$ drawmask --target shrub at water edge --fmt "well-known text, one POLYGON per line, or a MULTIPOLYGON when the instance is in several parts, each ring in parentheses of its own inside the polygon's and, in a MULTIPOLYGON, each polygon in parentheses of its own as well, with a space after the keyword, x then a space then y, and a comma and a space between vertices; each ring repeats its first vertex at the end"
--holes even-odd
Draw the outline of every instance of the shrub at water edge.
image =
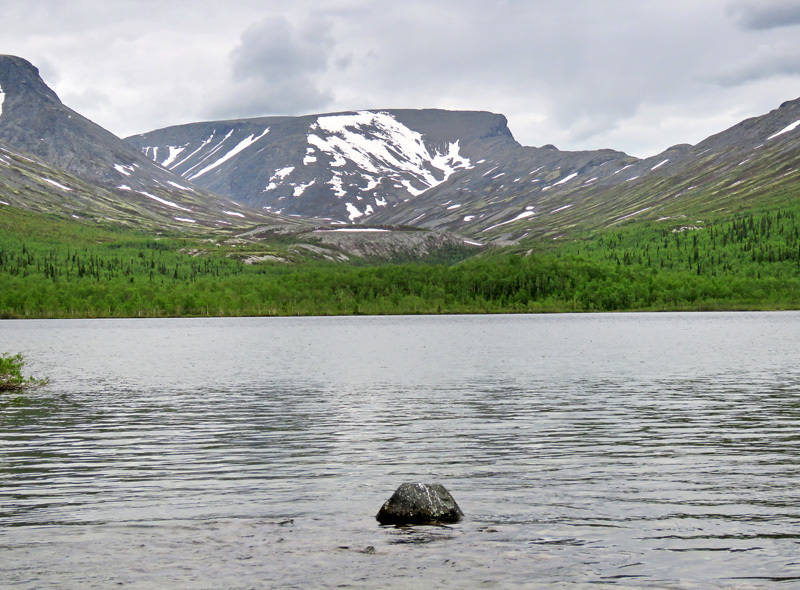
POLYGON ((24 377, 22 374, 22 368, 25 364, 24 357, 20 354, 13 355, 7 354, 0 354, 0 391, 19 391, 39 387, 46 385, 50 381, 47 379, 38 379, 31 377, 24 377))

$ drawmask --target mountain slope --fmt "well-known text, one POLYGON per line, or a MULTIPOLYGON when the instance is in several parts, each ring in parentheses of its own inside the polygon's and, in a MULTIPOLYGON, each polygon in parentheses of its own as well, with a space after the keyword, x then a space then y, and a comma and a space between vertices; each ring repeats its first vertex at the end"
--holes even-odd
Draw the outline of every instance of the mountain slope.
POLYGON ((800 188, 800 99, 787 102, 772 112, 747 120, 694 146, 678 145, 650 158, 640 159, 612 150, 569 152, 550 146, 522 147, 514 139, 503 116, 494 113, 417 110, 366 111, 297 117, 272 117, 180 125, 121 140, 62 104, 41 79, 36 68, 21 58, 0 55, 0 148, 0 199, 14 205, 113 222, 157 228, 276 226, 314 228, 318 221, 288 220, 278 214, 378 225, 406 225, 454 233, 496 243, 515 242, 527 237, 554 238, 638 219, 681 219, 794 198, 800 188))
POLYGON ((529 236, 556 237, 581 230, 607 226, 631 219, 694 214, 721 207, 738 207, 794 181, 791 171, 798 157, 800 101, 790 101, 771 113, 746 121, 695 146, 679 145, 644 160, 613 150, 570 152, 551 147, 522 147, 515 141, 501 114, 431 110, 392 110, 295 117, 278 117, 175 126, 126 139, 131 145, 189 180, 248 204, 268 210, 376 224, 406 224, 504 242, 529 236))
MULTIPOLYGON (((461 231, 480 237, 514 241, 526 236, 539 237, 556 237, 576 230, 610 226, 635 219, 677 221, 713 213, 727 214, 764 204, 775 204, 796 198, 800 191, 800 99, 789 101, 767 114, 749 119, 694 146, 685 145, 675 146, 658 155, 642 160, 633 159, 610 176, 586 180, 586 175, 579 175, 573 181, 546 193, 539 188, 516 192, 511 201, 514 205, 499 215, 458 226, 461 231), (523 219, 514 218, 529 209, 533 214, 523 219)), ((421 225, 453 230, 454 224, 435 221, 421 225)), ((442 196, 451 194, 451 187, 441 186, 442 196)), ((440 195, 432 193, 428 198, 433 199, 440 195)))
POLYGON ((199 226, 220 228, 266 222, 291 223, 276 217, 257 213, 230 200, 210 193, 192 185, 153 162, 115 136, 64 105, 53 91, 42 81, 36 68, 24 59, 12 56, 0 56, 0 140, 5 151, 0 159, 0 185, 12 186, 21 182, 29 188, 30 201, 21 198, 22 193, 11 192, 6 202, 14 201, 16 206, 93 217, 126 224, 142 223, 156 227, 182 227, 199 226), (54 183, 39 180, 54 177, 62 179, 54 183))
POLYGON ((364 219, 377 210, 420 194, 462 171, 473 167, 472 159, 518 147, 506 126, 505 118, 491 113, 467 113, 431 110, 395 110, 292 117, 273 117, 181 125, 130 137, 126 141, 162 165, 194 183, 252 206, 279 212, 347 220, 364 219))
POLYGON ((215 211, 203 193, 188 190, 179 203, 167 200, 171 195, 159 191, 162 197, 138 195, 137 192, 114 190, 102 187, 65 172, 31 155, 0 142, 0 214, 5 206, 105 225, 134 228, 156 232, 167 230, 182 231, 234 230, 238 227, 251 227, 256 223, 278 228, 304 230, 316 225, 251 212, 243 207, 224 208, 225 202, 216 203, 220 210, 215 211))

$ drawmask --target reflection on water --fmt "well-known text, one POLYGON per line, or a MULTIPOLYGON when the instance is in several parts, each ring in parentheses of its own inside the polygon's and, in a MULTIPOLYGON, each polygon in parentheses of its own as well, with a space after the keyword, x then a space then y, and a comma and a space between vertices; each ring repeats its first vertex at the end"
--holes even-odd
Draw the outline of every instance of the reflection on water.
POLYGON ((795 362, 800 314, 651 314, 621 315, 1 322, 0 349, 25 352, 33 374, 50 376, 52 384, 20 403, 0 406, 0 578, 7 587, 110 588, 419 587, 524 587, 784 588, 800 582, 800 371, 795 362), (373 518, 379 507, 402 481, 440 481, 449 488, 468 518, 448 527, 380 527, 373 518))

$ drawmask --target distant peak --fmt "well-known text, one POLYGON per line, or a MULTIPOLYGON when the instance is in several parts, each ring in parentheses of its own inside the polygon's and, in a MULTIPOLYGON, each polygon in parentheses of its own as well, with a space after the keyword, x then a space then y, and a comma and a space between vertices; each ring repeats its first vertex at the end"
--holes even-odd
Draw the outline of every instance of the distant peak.
POLYGON ((38 73, 38 69, 32 64, 28 61, 23 58, 17 56, 5 54, 0 54, 0 65, 7 62, 16 64, 26 68, 34 70, 38 73))
POLYGON ((55 92, 49 88, 40 76, 38 68, 23 58, 11 55, 0 55, 0 85, 7 96, 36 94, 49 100, 62 103, 55 92))
POLYGON ((798 98, 793 100, 787 101, 785 102, 780 105, 780 109, 788 109, 800 107, 800 98, 798 98))

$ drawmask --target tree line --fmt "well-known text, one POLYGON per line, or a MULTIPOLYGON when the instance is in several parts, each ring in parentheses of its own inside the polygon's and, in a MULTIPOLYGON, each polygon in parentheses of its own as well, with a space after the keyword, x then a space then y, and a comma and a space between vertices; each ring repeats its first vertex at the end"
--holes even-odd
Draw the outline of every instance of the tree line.
POLYGON ((734 219, 702 222, 683 220, 620 227, 586 239, 566 241, 545 247, 540 242, 493 252, 455 264, 400 264, 373 266, 357 266, 328 263, 246 265, 229 257, 226 248, 206 248, 203 258, 186 253, 199 244, 184 240, 120 239, 104 242, 58 243, 0 231, 0 317, 118 317, 470 313, 655 310, 775 309, 800 308, 800 237, 797 211, 789 209, 746 214, 734 219))

